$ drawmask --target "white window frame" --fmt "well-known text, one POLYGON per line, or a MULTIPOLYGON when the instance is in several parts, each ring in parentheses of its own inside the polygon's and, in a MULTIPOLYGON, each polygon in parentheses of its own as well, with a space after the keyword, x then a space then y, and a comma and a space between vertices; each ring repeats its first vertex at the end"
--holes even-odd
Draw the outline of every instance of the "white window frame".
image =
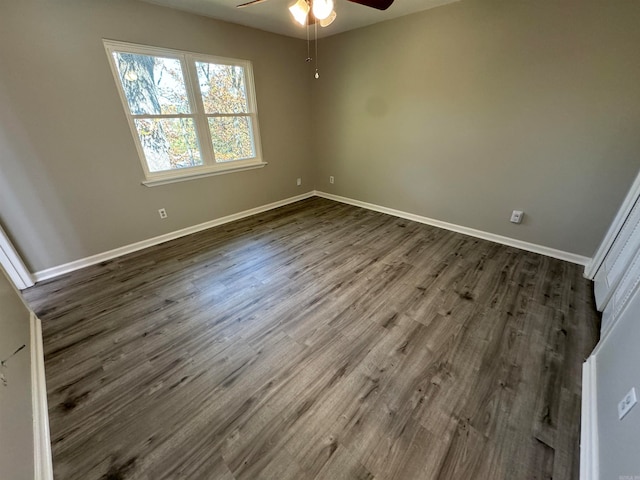
POLYGON ((110 40, 103 41, 117 88, 136 147, 145 177, 142 183, 148 186, 153 186, 207 176, 216 175, 264 167, 268 163, 263 160, 260 137, 252 65, 250 61, 216 56, 110 40), (132 115, 118 72, 113 52, 122 52, 178 59, 181 63, 186 91, 191 110, 190 114, 150 115, 132 115), (203 165, 156 172, 150 172, 134 120, 144 118, 193 118, 203 165), (241 66, 244 70, 248 113, 236 114, 206 114, 204 107, 196 70, 196 62, 241 66), (228 116, 245 116, 250 119, 255 157, 246 159, 216 162, 208 121, 208 117, 225 117, 228 116))

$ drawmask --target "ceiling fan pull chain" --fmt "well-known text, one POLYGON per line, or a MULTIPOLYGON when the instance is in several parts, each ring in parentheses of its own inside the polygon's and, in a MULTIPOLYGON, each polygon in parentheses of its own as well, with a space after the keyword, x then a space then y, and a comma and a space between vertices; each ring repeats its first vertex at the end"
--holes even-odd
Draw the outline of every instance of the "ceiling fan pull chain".
POLYGON ((315 66, 316 64, 315 72, 315 76, 314 74, 315 79, 319 79, 320 76, 318 70, 318 30, 317 23, 314 24, 315 30, 315 66))
POLYGON ((306 26, 307 42, 307 57, 305 61, 308 63, 311 62, 312 59, 310 55, 310 43, 309 26, 308 21, 306 26))

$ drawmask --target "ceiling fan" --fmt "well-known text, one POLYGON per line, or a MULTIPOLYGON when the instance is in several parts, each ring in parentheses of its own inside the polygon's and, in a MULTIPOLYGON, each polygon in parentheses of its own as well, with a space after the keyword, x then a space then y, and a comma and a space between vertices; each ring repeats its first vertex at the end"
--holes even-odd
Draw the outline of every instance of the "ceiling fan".
MULTIPOLYGON (((304 26, 319 23, 321 27, 325 27, 331 24, 335 19, 337 15, 334 8, 334 0, 297 0, 296 3, 289 7, 291 14, 298 23, 304 26)), ((394 0, 346 0, 348 1, 380 10, 385 10, 390 7, 394 0)), ((246 7, 267 1, 268 0, 253 0, 236 6, 242 8, 246 7)))

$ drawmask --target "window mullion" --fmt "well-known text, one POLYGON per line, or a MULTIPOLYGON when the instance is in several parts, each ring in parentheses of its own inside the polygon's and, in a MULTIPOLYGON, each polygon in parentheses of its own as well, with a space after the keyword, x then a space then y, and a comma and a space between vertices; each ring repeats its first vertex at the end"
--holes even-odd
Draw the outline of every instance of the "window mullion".
POLYGON ((205 116, 209 118, 218 117, 222 118, 243 117, 251 117, 254 115, 251 113, 215 113, 211 114, 206 114, 205 116))
POLYGON ((200 147, 202 151, 204 162, 209 165, 216 165, 214 152, 206 114, 199 85, 197 73, 194 59, 192 55, 185 55, 186 79, 192 102, 195 107, 195 122, 200 140, 200 147))
POLYGON ((170 118, 174 119, 191 118, 195 118, 194 114, 188 113, 190 114, 128 114, 134 119, 161 119, 170 118))

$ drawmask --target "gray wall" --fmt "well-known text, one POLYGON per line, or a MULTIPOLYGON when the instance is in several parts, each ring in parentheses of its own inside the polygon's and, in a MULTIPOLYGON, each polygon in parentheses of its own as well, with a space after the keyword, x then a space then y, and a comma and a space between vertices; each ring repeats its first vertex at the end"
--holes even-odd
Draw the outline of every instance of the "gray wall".
POLYGON ((631 388, 635 386, 637 395, 640 395, 640 324, 640 293, 636 292, 635 297, 631 302, 615 327, 599 348, 596 355, 597 410, 598 419, 600 478, 607 479, 635 478, 640 477, 639 435, 640 431, 640 405, 636 405, 622 420, 618 420, 617 405, 631 388))
POLYGON ((467 0, 320 41, 320 81, 313 80, 307 63, 305 42, 132 0, 24 0, 2 2, 0 25, 0 222, 33 272, 289 197, 314 188, 591 257, 640 166, 640 88, 640 57, 636 51, 640 41, 640 2, 588 0, 467 0), (140 184, 143 174, 102 45, 102 37, 253 60, 266 168, 149 188, 140 184), (524 224, 516 227, 507 221, 512 208, 526 211, 524 224), (162 222, 156 210, 164 206, 170 217, 162 222), (336 185, 328 185, 328 175, 335 175, 336 185), (303 177, 303 187, 296 187, 295 178, 303 177))
POLYGON ((4 371, 7 381, 7 386, 0 385, 0 478, 8 480, 33 480, 34 476, 32 406, 31 400, 29 331, 30 313, 0 267, 0 358, 4 360, 23 344, 27 346, 8 361, 4 371))
POLYGON ((33 272, 309 191, 313 172, 309 157, 310 125, 309 66, 305 63, 306 45, 301 41, 140 2, 120 0, 2 1, 0 21, 0 222, 33 272), (106 38, 251 60, 253 62, 264 159, 270 164, 262 169, 217 176, 149 188, 140 184, 143 174, 101 39, 106 38), (170 218, 161 221, 156 210, 164 206, 170 218), (296 177, 303 177, 303 187, 296 187, 296 177))
POLYGON ((318 168, 317 189, 586 256, 592 256, 640 166, 640 54, 640 2, 625 0, 464 0, 457 3, 332 37, 320 42, 320 80, 314 83, 314 125, 318 168), (525 210, 524 224, 516 226, 508 221, 512 209, 525 210), (329 175, 335 176, 335 185, 328 184, 329 175))

